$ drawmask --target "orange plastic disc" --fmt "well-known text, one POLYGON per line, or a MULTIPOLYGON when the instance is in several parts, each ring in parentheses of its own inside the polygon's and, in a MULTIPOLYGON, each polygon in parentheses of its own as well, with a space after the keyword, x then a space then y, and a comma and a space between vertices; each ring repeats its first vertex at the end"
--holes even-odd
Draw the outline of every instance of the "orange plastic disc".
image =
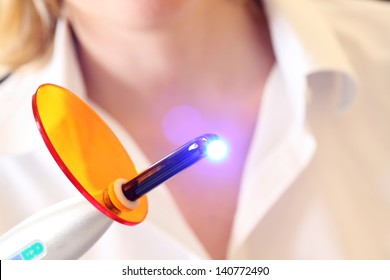
POLYGON ((145 219, 148 209, 147 196, 139 198, 139 206, 132 210, 126 210, 118 211, 107 202, 107 193, 110 185, 118 178, 129 180, 138 174, 132 161, 120 142, 111 130, 89 105, 68 90, 52 84, 45 84, 40 86, 34 95, 32 103, 34 116, 39 130, 46 145, 57 163, 67 177, 84 196, 91 203, 104 214, 114 220, 127 225, 136 225, 145 219))

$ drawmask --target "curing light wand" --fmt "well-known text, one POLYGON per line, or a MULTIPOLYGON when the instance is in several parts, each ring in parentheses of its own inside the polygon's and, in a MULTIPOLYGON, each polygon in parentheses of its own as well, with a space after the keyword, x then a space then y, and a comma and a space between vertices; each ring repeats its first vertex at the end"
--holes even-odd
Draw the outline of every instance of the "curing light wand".
POLYGON ((126 211, 134 209, 138 207, 137 200, 147 193, 183 170, 189 167, 203 158, 206 157, 212 160, 217 161, 224 159, 227 154, 227 145, 221 138, 214 134, 205 134, 188 142, 162 159, 157 162, 147 169, 139 174, 128 182, 124 179, 120 178, 113 182, 112 187, 113 191, 106 191, 104 199, 106 205, 112 212, 119 213, 124 210, 126 211))
MULTIPOLYGON (((60 202, 37 213, 19 224, 0 237, 0 259, 28 260, 41 259, 78 259, 102 236, 112 223, 111 219, 104 215, 94 207, 85 199, 79 198, 60 202)), ((106 204, 111 204, 113 213, 119 211, 112 200, 118 201, 130 210, 137 206, 138 199, 159 185, 193 164, 205 157, 215 160, 222 160, 227 153, 227 146, 219 137, 213 134, 205 134, 188 142, 127 182, 120 179, 113 182, 119 182, 111 193, 104 199, 106 204)))
POLYGON ((216 159, 225 155, 226 149, 224 144, 218 136, 213 134, 206 134, 190 141, 185 144, 150 167, 128 182, 123 184, 122 189, 125 196, 131 201, 135 201, 143 195, 181 171, 187 168, 201 159, 207 156, 216 159))

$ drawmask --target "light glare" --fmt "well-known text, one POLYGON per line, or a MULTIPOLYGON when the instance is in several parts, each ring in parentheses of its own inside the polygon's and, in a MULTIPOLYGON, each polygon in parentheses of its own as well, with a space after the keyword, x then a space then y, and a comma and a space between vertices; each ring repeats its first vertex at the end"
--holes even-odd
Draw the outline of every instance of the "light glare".
POLYGON ((228 148, 227 143, 222 140, 218 139, 210 142, 207 146, 207 157, 212 160, 215 161, 220 161, 226 158, 228 153, 228 148))

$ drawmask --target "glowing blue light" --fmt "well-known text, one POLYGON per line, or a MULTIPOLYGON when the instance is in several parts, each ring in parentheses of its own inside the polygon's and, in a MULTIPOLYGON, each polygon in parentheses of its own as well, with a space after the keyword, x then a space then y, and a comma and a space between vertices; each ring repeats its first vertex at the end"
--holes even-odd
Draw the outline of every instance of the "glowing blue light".
POLYGON ((207 156, 210 159, 214 161, 221 161, 225 159, 227 157, 228 153, 228 146, 226 142, 220 139, 218 139, 211 141, 207 146, 206 150, 207 156))

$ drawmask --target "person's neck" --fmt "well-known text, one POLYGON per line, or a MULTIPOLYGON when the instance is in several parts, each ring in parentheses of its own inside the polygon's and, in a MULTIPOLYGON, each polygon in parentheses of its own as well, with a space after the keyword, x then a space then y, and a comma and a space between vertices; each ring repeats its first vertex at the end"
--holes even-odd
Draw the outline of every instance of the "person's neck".
POLYGON ((143 31, 116 29, 107 24, 103 24, 98 32, 89 30, 87 24, 74 26, 75 32, 78 39, 80 59, 89 96, 105 107, 115 107, 114 103, 116 99, 124 101, 130 97, 134 100, 146 104, 157 96, 161 98, 166 94, 171 96, 176 94, 182 98, 199 98, 203 101, 204 96, 220 98, 219 94, 237 93, 244 90, 250 91, 252 86, 256 86, 269 69, 271 59, 268 35, 261 16, 257 18, 239 1, 219 1, 217 7, 211 3, 215 1, 199 1, 200 5, 176 22, 161 27, 143 31))

